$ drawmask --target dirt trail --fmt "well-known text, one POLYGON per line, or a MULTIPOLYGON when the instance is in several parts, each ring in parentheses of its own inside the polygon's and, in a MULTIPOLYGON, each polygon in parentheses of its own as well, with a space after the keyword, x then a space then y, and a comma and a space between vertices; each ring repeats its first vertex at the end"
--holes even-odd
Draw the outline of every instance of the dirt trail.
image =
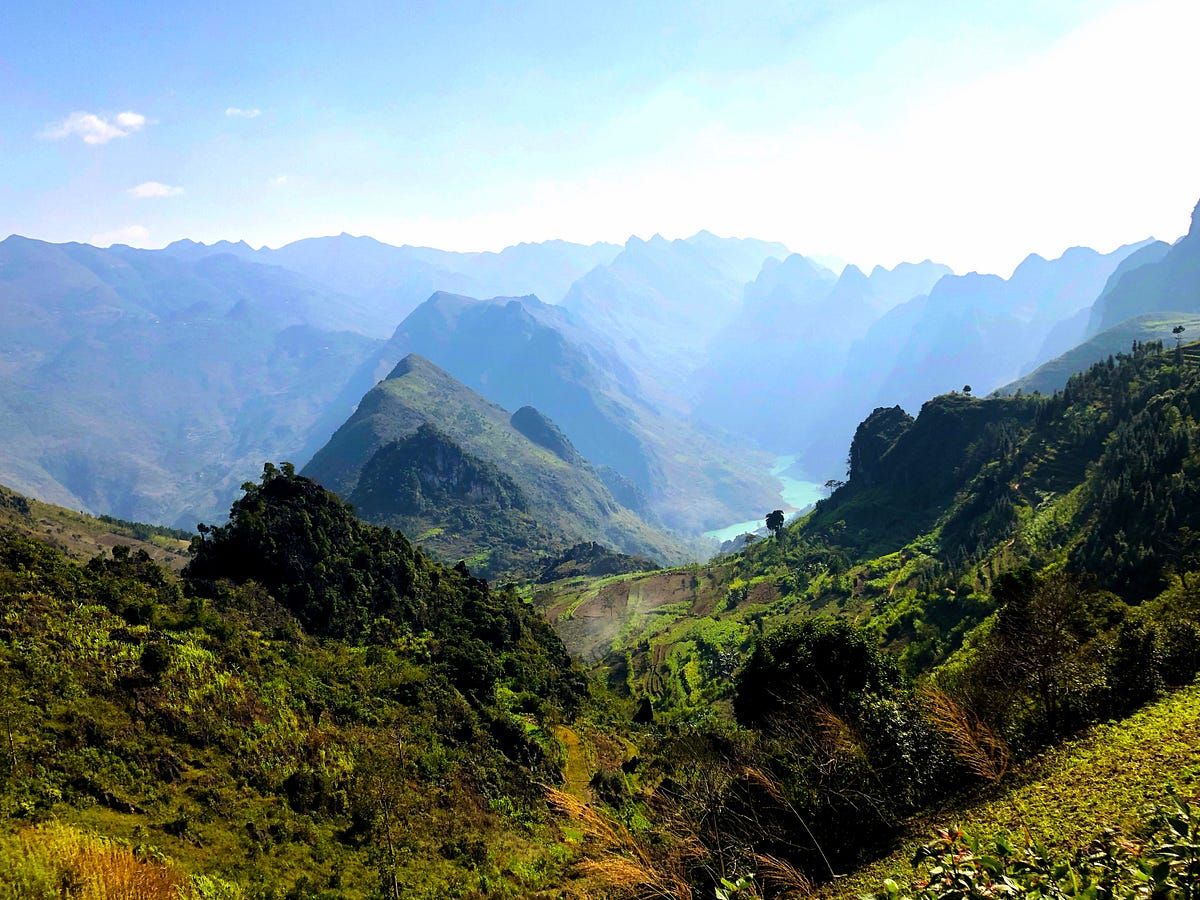
POLYGON ((590 781, 590 771, 581 739, 576 731, 566 725, 560 725, 555 728, 555 735, 565 748, 566 762, 564 773, 565 779, 565 791, 585 801, 591 800, 590 781))

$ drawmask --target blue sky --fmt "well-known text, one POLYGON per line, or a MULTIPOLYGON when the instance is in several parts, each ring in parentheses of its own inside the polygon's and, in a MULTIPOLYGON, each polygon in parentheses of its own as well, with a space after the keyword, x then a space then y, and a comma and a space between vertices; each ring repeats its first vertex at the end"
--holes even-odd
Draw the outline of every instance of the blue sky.
POLYGON ((1192 60, 1200 16, 1195 0, 963 0, 955 2, 886 2, 529 4, 35 3, 7 9, 0 44, 0 234, 158 246, 180 237, 245 239, 256 245, 342 231, 458 249, 495 248, 526 239, 622 240, 630 234, 682 236, 700 229, 781 240, 800 252, 832 254, 865 264, 931 256, 960 268, 1004 271, 1031 249, 1050 255, 1078 242, 1107 248, 1151 234, 1172 239, 1183 231, 1200 190, 1192 60))

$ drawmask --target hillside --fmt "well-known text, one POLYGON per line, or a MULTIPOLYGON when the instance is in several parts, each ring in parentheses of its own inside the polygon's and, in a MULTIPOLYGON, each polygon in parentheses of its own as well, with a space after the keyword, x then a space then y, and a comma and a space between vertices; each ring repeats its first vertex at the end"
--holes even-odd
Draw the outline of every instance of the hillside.
POLYGON ((431 561, 396 533, 360 523, 339 500, 307 480, 270 466, 233 508, 228 526, 204 530, 182 579, 139 554, 113 552, 81 565, 39 540, 0 527, 0 712, 6 736, 0 784, 0 890, 69 892, 79 878, 98 878, 114 891, 118 877, 141 878, 138 897, 367 897, 528 896, 565 877, 555 829, 536 783, 559 778, 554 727, 574 718, 584 684, 548 628, 511 594, 431 561))
POLYGON ((1027 764, 1012 776, 1010 784, 958 798, 956 803, 924 814, 906 824, 894 851, 823 888, 819 896, 852 900, 881 889, 887 877, 905 885, 913 876, 911 862, 917 849, 932 840, 937 828, 956 827, 982 838, 1028 833, 1029 838, 1052 851, 1073 853, 1115 828, 1130 836, 1143 829, 1146 804, 1166 799, 1168 785, 1188 791, 1200 772, 1200 746, 1192 739, 1200 727, 1200 689, 1193 687, 1168 696, 1122 722, 1106 723, 1027 764))
MULTIPOLYGON (((1195 688, 1182 690, 1200 672, 1195 484, 1200 353, 1148 345, 1093 367, 1053 397, 934 397, 915 419, 897 408, 877 410, 855 434, 849 480, 804 519, 709 565, 628 573, 638 562, 577 545, 544 569, 554 583, 495 591, 460 567, 445 569, 394 531, 366 524, 315 482, 269 465, 220 527, 202 526, 181 579, 136 553, 118 552, 78 565, 41 541, 0 527, 0 668, 17 690, 0 696, 11 739, 0 802, 15 830, 0 838, 0 860, 50 859, 64 840, 90 846, 101 835, 158 848, 129 865, 164 867, 174 880, 234 897, 265 897, 270 888, 348 896, 703 895, 741 878, 766 897, 784 897, 855 870, 854 891, 884 873, 904 878, 896 856, 951 810, 982 828, 1009 823, 1011 804, 1064 848, 1125 817, 1130 796, 1161 795, 1171 766, 1194 767, 1195 688), (537 613, 542 608, 574 652, 598 661, 590 684, 537 613), (1086 817, 1067 821, 1054 801, 1094 803, 1086 817)), ((363 404, 334 444, 367 457, 353 484, 415 508, 469 503, 509 521, 534 504, 534 491, 474 448, 496 444, 570 467, 578 454, 544 416, 510 416, 413 356, 363 404), (450 435, 421 419, 421 397, 462 432, 450 435)))
MULTIPOLYGON (((658 402, 639 374, 626 365, 608 340, 585 325, 567 310, 540 302, 536 297, 498 297, 486 301, 437 292, 404 320, 370 366, 357 377, 365 390, 375 383, 379 369, 413 352, 427 358, 473 390, 508 410, 531 406, 548 416, 591 463, 629 482, 645 501, 632 503, 679 532, 695 534, 755 515, 777 500, 778 483, 769 472, 769 457, 750 449, 747 441, 721 430, 699 427, 669 402, 658 402)), ((609 477, 606 482, 620 496, 622 492, 609 477)))
POLYGON ((181 570, 188 560, 187 551, 192 534, 163 527, 119 520, 109 517, 98 518, 26 497, 0 485, 0 527, 44 542, 71 559, 82 563, 119 546, 145 553, 157 563, 176 571, 181 570))
POLYGON ((634 793, 605 798, 623 816, 665 808, 670 824, 655 832, 662 842, 700 840, 719 872, 755 873, 753 885, 767 897, 808 895, 817 883, 828 896, 860 896, 889 877, 908 884, 910 850, 931 839, 930 829, 965 821, 984 837, 998 828, 1028 827, 1065 859, 1108 826, 1143 827, 1134 797, 1162 797, 1176 775, 1192 791, 1197 763, 1194 687, 1137 712, 1170 689, 1193 684, 1200 667, 1196 472, 1199 465, 1200 345, 1173 350, 1147 343, 1076 376, 1055 396, 978 399, 960 393, 933 398, 915 419, 899 408, 881 408, 860 425, 850 452, 850 479, 799 522, 711 564, 652 572, 566 579, 530 592, 568 646, 654 730, 634 793))
POLYGON ((575 452, 562 454, 533 441, 513 424, 511 414, 475 393, 430 362, 412 353, 364 397, 357 409, 304 469, 304 473, 353 502, 369 520, 394 526, 448 559, 466 558, 473 569, 490 574, 530 571, 538 559, 581 541, 603 540, 621 551, 661 559, 677 559, 682 548, 617 502, 588 463, 575 452))
POLYGON ((1184 329, 1181 337, 1186 340, 1200 334, 1200 315, 1161 313, 1151 313, 1126 320, 1088 339, 1060 356, 1042 365, 1027 375, 999 389, 997 393, 1008 395, 1018 392, 1050 394, 1063 389, 1071 376, 1085 371, 1092 365, 1117 354, 1128 352, 1133 343, 1162 342, 1167 346, 1173 346, 1179 337, 1173 330, 1181 325, 1184 329))
POLYGON ((840 616, 867 626, 912 671, 923 671, 949 657, 974 627, 995 609, 990 586, 1004 572, 1030 565, 1084 573, 1133 603, 1160 591, 1173 571, 1195 564, 1200 521, 1196 496, 1197 417, 1200 412, 1200 346, 1192 345, 1180 355, 1149 344, 1076 376, 1055 396, 979 399, 954 393, 928 401, 914 419, 898 408, 878 410, 860 425, 851 449, 849 481, 778 539, 764 539, 707 565, 596 580, 573 578, 533 593, 569 648, 583 658, 602 660, 618 688, 667 708, 696 709, 729 696, 730 682, 713 675, 737 662, 765 628, 817 614, 840 616))
POLYGON ((258 471, 264 458, 306 459, 353 408, 342 396, 343 386, 378 345, 366 337, 328 327, 341 315, 354 315, 341 299, 289 272, 224 256, 185 262, 154 251, 53 244, 13 237, 0 244, 0 480, 24 492, 68 507, 191 529, 199 519, 221 515, 241 483, 258 471))

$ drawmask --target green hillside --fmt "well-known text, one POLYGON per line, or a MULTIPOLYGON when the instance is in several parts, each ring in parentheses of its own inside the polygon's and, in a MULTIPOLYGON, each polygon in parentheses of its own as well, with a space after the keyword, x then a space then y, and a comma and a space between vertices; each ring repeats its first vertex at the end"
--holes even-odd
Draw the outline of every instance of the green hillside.
POLYGON ((1196 421, 1200 413, 1200 377, 1195 344, 1178 353, 1151 343, 1072 378, 1064 391, 1050 397, 975 398, 957 393, 928 401, 915 421, 900 410, 878 410, 860 426, 852 447, 850 481, 781 535, 704 566, 594 581, 576 579, 537 589, 535 595, 570 648, 585 658, 607 657, 634 696, 649 695, 666 707, 702 705, 728 694, 729 684, 710 677, 727 653, 738 659, 765 627, 814 614, 843 616, 873 629, 911 671, 924 671, 953 652, 968 632, 995 609, 990 586, 1001 574, 1024 566, 1080 572, 1134 603, 1162 589, 1170 572, 1195 563, 1200 519, 1196 474, 1200 465, 1196 421))
MULTIPOLYGON (((897 408, 876 410, 856 431, 847 481, 801 520, 710 564, 630 573, 639 562, 588 544, 550 555, 527 587, 495 590, 460 566, 446 568, 392 529, 365 523, 318 483, 271 465, 234 505, 227 525, 201 526, 181 575, 149 558, 179 535, 39 508, 6 492, 0 538, 0 784, 0 884, 62 884, 105 866, 166 884, 155 897, 670 897, 854 895, 913 877, 906 858, 935 828, 961 821, 981 835, 1016 828, 1068 857, 1111 825, 1137 838, 1143 800, 1164 797, 1169 782, 1192 794, 1200 767, 1195 682, 1200 662, 1200 348, 1145 343, 1077 375, 1055 396, 932 398, 915 419, 897 408), (70 536, 76 560, 48 542, 70 536)), ((426 363, 412 358, 368 397, 328 450, 330 460, 364 460, 345 483, 364 514, 418 519, 456 508, 494 535, 522 528, 555 472, 585 472, 551 424, 526 412, 521 426, 426 363), (517 478, 495 446, 541 465, 548 481, 517 478), (438 430, 420 415, 435 408, 454 433, 438 430)))
POLYGON ((1200 315, 1164 312, 1141 315, 1122 322, 1087 340, 1058 357, 1042 365, 1029 374, 998 390, 997 394, 1010 395, 1017 392, 1050 394, 1063 389, 1070 377, 1086 370, 1092 365, 1120 353, 1127 353, 1134 342, 1144 343, 1160 341, 1171 347, 1176 340, 1175 328, 1184 326, 1183 339, 1193 339, 1200 334, 1200 315))
POLYGON ((594 470, 542 416, 543 432, 531 431, 532 412, 516 417, 518 423, 542 442, 536 442, 514 424, 509 413, 484 399, 423 358, 411 354, 363 398, 358 408, 305 468, 303 472, 353 502, 370 521, 394 526, 447 559, 466 559, 473 570, 490 575, 536 572, 540 560, 581 541, 602 540, 623 552, 665 560, 680 558, 682 547, 616 501, 594 470), (434 425, 437 433, 419 430, 434 425), (451 455, 457 463, 445 465, 451 455))
POLYGON ((261 484, 249 486, 225 526, 204 530, 181 578, 137 551, 118 548, 81 565, 41 540, 0 526, 0 717, 5 735, 0 778, 0 894, 12 897, 363 897, 530 896, 560 878, 564 858, 537 783, 557 780, 559 750, 553 728, 572 719, 584 695, 584 682, 548 628, 512 595, 431 561, 395 532, 363 524, 337 499, 313 483, 268 465, 261 484), (78 893, 72 878, 140 879, 139 893, 78 893))
POLYGON ((1100 837, 1106 829, 1122 829, 1127 835, 1136 833, 1148 802, 1164 800, 1168 785, 1190 793, 1200 781, 1200 743, 1194 739, 1200 731, 1200 688, 1192 687, 1163 698, 1124 721, 1101 725, 1024 765, 1001 790, 985 790, 907 822, 894 851, 821 890, 823 897, 857 898, 880 888, 887 877, 906 882, 913 854, 940 828, 957 827, 981 836, 1028 834, 1029 838, 1055 851, 1073 851, 1100 837))

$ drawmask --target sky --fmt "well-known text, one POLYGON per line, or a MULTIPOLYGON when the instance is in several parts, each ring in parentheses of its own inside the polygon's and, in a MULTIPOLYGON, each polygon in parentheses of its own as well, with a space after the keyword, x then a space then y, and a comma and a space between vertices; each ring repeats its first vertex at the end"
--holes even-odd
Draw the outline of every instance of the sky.
POLYGON ((1151 235, 1171 241, 1184 232, 1200 192, 1200 117, 1195 116, 1200 5, 1196 0, 904 0, 807 2, 385 3, 109 2, 10 4, 0 35, 0 234, 157 247, 179 238, 246 240, 256 246, 345 231, 389 241, 477 251, 545 239, 624 241, 629 235, 680 237, 702 230, 781 241, 797 252, 838 257, 864 266, 932 258, 962 270, 1008 272, 1030 251, 1050 257, 1075 244, 1104 250, 1151 235))

